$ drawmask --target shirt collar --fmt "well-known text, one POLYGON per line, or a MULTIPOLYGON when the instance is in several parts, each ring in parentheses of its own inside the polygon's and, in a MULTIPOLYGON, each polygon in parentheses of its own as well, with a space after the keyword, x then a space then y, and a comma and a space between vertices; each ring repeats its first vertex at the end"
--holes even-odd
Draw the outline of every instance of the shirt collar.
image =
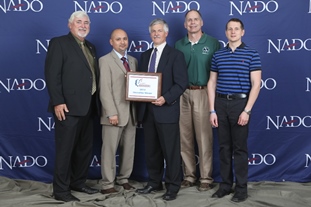
POLYGON ((82 42, 84 45, 85 41, 83 41, 79 40, 76 36, 74 36, 71 32, 72 35, 79 45, 81 45, 82 42))
POLYGON ((114 49, 112 50, 115 52, 119 59, 122 59, 120 58, 125 57, 128 61, 127 55, 127 51, 125 51, 125 55, 123 56, 114 49))
POLYGON ((193 43, 189 40, 188 36, 187 34, 184 38, 184 41, 185 45, 188 44, 198 44, 199 43, 200 44, 205 42, 206 40, 206 36, 204 32, 202 30, 202 36, 201 37, 197 42, 193 43))
MULTIPOLYGON (((241 46, 236 47, 239 49, 242 49, 246 47, 246 45, 243 41, 240 45, 241 46)), ((227 42, 226 49, 231 49, 229 46, 229 42, 228 44, 227 42)))
POLYGON ((163 50, 166 45, 166 40, 165 42, 161 44, 156 47, 159 53, 161 54, 163 50))

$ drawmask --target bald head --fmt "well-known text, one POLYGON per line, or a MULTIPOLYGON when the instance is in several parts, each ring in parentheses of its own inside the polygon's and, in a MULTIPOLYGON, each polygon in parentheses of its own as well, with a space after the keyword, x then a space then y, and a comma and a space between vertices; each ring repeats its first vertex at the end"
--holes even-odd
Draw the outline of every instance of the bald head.
POLYGON ((119 53, 120 53, 123 57, 128 47, 128 38, 127 34, 124 30, 120 29, 116 29, 112 31, 110 39, 110 44, 112 45, 113 49, 119 53))

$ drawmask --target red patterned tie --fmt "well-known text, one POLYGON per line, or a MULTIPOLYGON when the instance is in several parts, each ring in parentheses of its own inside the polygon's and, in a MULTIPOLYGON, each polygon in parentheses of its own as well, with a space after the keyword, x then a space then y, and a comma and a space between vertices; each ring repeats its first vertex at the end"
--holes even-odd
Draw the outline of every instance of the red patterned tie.
POLYGON ((129 73, 130 71, 130 69, 125 57, 122 57, 121 59, 123 62, 123 64, 125 68, 129 73))

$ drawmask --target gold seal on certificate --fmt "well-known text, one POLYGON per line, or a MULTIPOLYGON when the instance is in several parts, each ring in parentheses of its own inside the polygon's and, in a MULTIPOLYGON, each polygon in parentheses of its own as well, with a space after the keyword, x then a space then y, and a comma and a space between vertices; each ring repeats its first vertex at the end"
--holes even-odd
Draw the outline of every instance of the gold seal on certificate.
POLYGON ((157 98, 161 96, 161 88, 162 74, 160 73, 137 72, 128 72, 126 76, 126 100, 132 101, 151 102, 157 99, 157 98))

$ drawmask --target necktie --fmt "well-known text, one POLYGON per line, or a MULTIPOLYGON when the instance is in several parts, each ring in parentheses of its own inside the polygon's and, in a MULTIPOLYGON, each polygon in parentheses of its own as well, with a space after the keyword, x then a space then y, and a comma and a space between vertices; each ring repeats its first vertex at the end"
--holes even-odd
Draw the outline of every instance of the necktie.
POLYGON ((122 57, 121 59, 123 62, 123 64, 126 70, 129 71, 130 71, 130 69, 125 57, 122 57))
MULTIPOLYGON (((122 57, 121 59, 123 62, 123 64, 125 68, 129 73, 130 71, 130 69, 125 57, 122 57)), ((133 104, 134 103, 130 102, 130 114, 133 125, 134 123, 135 125, 134 121, 133 108, 132 110, 133 104)))
POLYGON ((86 51, 84 44, 84 42, 81 42, 81 48, 84 54, 91 69, 93 79, 92 86, 92 96, 95 93, 96 89, 96 83, 95 74, 94 67, 92 67, 91 63, 89 58, 90 58, 87 52, 86 51))
POLYGON ((157 48, 154 48, 154 49, 151 59, 149 67, 149 72, 154 73, 155 71, 155 67, 157 52, 157 48))

